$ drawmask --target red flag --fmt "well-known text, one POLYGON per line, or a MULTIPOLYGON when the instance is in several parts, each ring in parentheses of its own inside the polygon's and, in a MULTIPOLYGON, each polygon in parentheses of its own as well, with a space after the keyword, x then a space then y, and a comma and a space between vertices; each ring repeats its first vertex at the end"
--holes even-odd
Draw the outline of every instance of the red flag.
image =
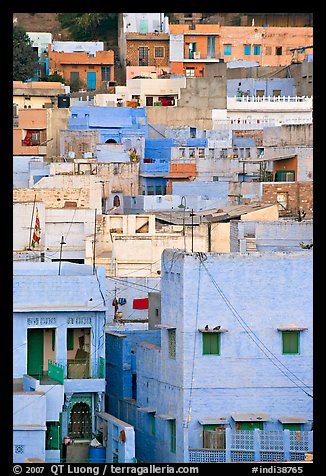
POLYGON ((137 309, 140 310, 144 309, 148 309, 148 298, 143 298, 141 299, 134 299, 133 302, 133 309, 137 309))
POLYGON ((34 230, 32 241, 31 245, 34 249, 36 245, 39 245, 40 239, 40 224, 38 212, 38 208, 36 206, 36 216, 34 230))

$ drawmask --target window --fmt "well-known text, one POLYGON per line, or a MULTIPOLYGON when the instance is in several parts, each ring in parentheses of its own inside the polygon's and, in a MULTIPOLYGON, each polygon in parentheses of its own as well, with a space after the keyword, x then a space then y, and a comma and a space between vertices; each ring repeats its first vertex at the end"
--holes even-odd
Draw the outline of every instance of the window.
POLYGON ((111 67, 109 66, 102 66, 101 69, 101 80, 104 81, 110 81, 111 77, 111 67))
POLYGON ((281 47, 276 47, 275 50, 275 55, 282 55, 282 47, 280 46, 281 47))
POLYGON ((154 195, 154 187, 153 185, 149 185, 147 188, 147 195, 154 195))
POLYGON ((266 46, 265 49, 265 55, 271 55, 272 53, 272 48, 270 46, 266 46))
POLYGON ((137 398, 137 375, 136 373, 132 373, 132 389, 131 387, 132 395, 132 399, 136 400, 137 398))
POLYGON ((168 333, 168 350, 169 358, 174 359, 176 358, 176 334, 175 330, 169 330, 168 333))
POLYGON ((174 453, 176 453, 176 420, 171 420, 169 421, 170 429, 170 451, 174 453))
POLYGON ((73 350, 74 348, 74 329, 72 328, 68 328, 67 331, 67 350, 73 350))
POLYGON ((195 68, 186 68, 186 77, 194 77, 195 75, 195 68))
POLYGON ((265 91, 263 90, 256 90, 256 97, 263 97, 265 95, 265 91))
POLYGON ((251 45, 244 45, 244 55, 251 55, 251 45))
POLYGON ((158 195, 162 195, 162 186, 160 185, 156 185, 155 190, 155 194, 158 195))
POLYGON ((146 47, 141 47, 138 49, 139 59, 139 66, 148 66, 148 48, 146 47))
POLYGON ((285 354, 299 354, 300 335, 299 331, 282 331, 282 353, 285 354))
POLYGON ((288 192, 279 192, 278 194, 277 192, 277 196, 278 210, 286 210, 288 207, 288 192))
POLYGON ((252 430, 257 429, 262 430, 263 428, 263 422, 256 422, 247 421, 243 422, 237 422, 236 425, 236 429, 237 431, 242 430, 252 430))
POLYGON ((70 80, 71 82, 75 82, 79 81, 79 72, 70 72, 70 80))
POLYGON ((165 51, 164 47, 155 47, 154 50, 154 57, 157 58, 164 58, 165 54, 164 55, 165 51))
POLYGON ((146 106, 153 106, 153 97, 151 96, 147 96, 146 99, 146 106))
POLYGON ((224 56, 231 56, 232 54, 232 45, 224 45, 224 56))
POLYGON ((295 180, 295 171, 276 171, 275 178, 275 182, 294 182, 295 180))
POLYGON ((150 433, 153 435, 155 435, 156 431, 155 424, 155 414, 153 413, 149 413, 150 423, 150 433))
POLYGON ((301 424, 299 423, 284 423, 283 426, 283 430, 297 431, 301 431, 301 424))
POLYGON ((216 332, 205 332, 202 334, 203 338, 203 355, 220 355, 220 333, 216 332))
POLYGON ((256 55, 260 55, 261 53, 261 46, 259 45, 254 45, 253 48, 253 54, 256 55))
POLYGON ((282 96, 281 95, 281 90, 273 90, 272 93, 274 97, 282 96))
POLYGON ((115 195, 113 201, 113 206, 116 207, 120 207, 120 199, 118 195, 115 195))

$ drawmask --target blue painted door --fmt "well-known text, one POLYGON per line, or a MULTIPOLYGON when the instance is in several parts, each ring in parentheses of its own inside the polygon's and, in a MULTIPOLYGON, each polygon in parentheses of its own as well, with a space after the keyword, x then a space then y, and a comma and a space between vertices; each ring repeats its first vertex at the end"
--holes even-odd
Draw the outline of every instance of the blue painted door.
POLYGON ((90 90, 95 90, 96 88, 96 72, 87 72, 87 89, 90 90))

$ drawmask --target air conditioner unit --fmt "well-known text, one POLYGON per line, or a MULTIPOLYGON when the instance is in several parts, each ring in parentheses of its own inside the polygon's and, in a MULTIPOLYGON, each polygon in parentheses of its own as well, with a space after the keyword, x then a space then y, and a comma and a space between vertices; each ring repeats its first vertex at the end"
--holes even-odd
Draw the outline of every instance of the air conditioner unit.
POLYGON ((76 158, 76 152, 71 152, 73 151, 69 152, 68 153, 68 158, 72 159, 76 158))
POLYGON ((194 52, 194 59, 200 59, 200 52, 194 52))

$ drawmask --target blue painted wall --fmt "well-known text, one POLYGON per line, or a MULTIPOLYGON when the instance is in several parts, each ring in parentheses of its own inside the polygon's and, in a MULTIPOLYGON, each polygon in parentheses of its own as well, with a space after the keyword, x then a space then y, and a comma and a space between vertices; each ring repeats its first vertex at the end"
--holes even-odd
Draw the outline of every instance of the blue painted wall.
POLYGON ((239 79, 231 79, 227 80, 227 96, 230 97, 236 96, 238 88, 243 92, 249 91, 249 96, 256 96, 256 90, 265 90, 265 96, 273 96, 273 90, 281 90, 281 96, 296 96, 296 91, 295 86, 293 78, 267 78, 263 79, 249 78, 243 78, 239 79), (239 87, 239 82, 241 84, 239 87))
MULTIPOLYGON (((151 434, 149 412, 143 412, 136 418, 136 403, 127 415, 126 404, 120 403, 119 411, 132 418, 130 422, 141 435, 136 447, 138 457, 147 462, 186 462, 187 448, 202 448, 202 428, 199 419, 226 418, 230 429, 235 429, 235 422, 231 415, 237 412, 254 413, 265 412, 271 417, 264 424, 264 430, 282 430, 281 416, 304 417, 308 422, 302 425, 302 430, 310 430, 312 422, 312 282, 312 252, 233 253, 229 254, 206 253, 202 262, 199 255, 172 250, 164 250, 162 260, 162 294, 161 323, 171 328, 163 328, 161 332, 161 344, 157 346, 139 342, 136 346, 137 406, 155 409, 156 435, 151 434), (282 333, 277 329, 292 324, 307 329, 300 331, 300 354, 282 355, 282 333), (219 325, 227 331, 221 334, 221 355, 203 355, 202 329, 207 325, 211 328, 219 325), (167 418, 176 418, 176 453, 170 450, 170 422, 167 418), (169 351, 169 333, 174 331, 175 326, 176 346, 176 356, 172 358, 169 351)), ((115 399, 122 398, 127 389, 122 386, 116 391, 115 399)), ((125 361, 121 351, 119 364, 124 365, 125 361)), ((127 364, 129 373, 133 367, 129 358, 127 364)), ((107 353, 112 344, 107 340, 107 353)))
POLYGON ((134 136, 148 137, 148 126, 146 112, 146 108, 136 108, 120 107, 120 108, 105 106, 93 106, 84 105, 80 106, 71 106, 71 115, 68 120, 68 129, 99 129, 101 133, 100 136, 102 143, 111 138, 120 143, 122 138, 134 136))

